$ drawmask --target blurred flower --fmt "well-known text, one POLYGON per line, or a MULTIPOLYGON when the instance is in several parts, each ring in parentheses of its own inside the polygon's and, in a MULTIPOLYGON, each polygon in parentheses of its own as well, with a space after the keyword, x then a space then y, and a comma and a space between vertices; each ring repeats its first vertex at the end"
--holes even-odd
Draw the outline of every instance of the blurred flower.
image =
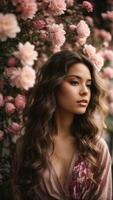
POLYGON ((17 122, 13 122, 10 124, 9 125, 7 129, 8 131, 9 132, 17 135, 21 129, 21 128, 20 124, 16 123, 17 122))
POLYGON ((9 77, 12 76, 13 72, 18 69, 15 68, 17 67, 6 67, 4 70, 4 75, 9 77))
POLYGON ((112 40, 112 36, 111 35, 108 31, 102 29, 98 31, 100 32, 99 33, 98 36, 102 38, 104 41, 108 41, 108 42, 112 40))
POLYGON ((28 66, 24 66, 26 67, 15 69, 17 70, 13 71, 13 73, 11 77, 11 83, 13 87, 14 85, 18 88, 24 89, 27 90, 32 87, 34 86, 36 77, 36 73, 35 70, 28 66))
POLYGON ((83 8, 87 10, 87 12, 93 12, 93 5, 88 1, 83 1, 82 6, 83 8))
POLYGON ((18 94, 15 99, 15 105, 17 109, 22 110, 25 108, 26 100, 24 95, 18 94))
POLYGON ((86 45, 88 44, 84 45, 84 47, 83 52, 89 56, 87 57, 90 57, 94 56, 96 52, 96 48, 94 46, 90 45, 86 45))
POLYGON ((0 140, 1 142, 4 138, 4 133, 1 129, 0 131, 0 140))
POLYGON ((34 28, 39 29, 43 29, 44 28, 46 24, 44 20, 35 20, 33 23, 34 28))
POLYGON ((13 114, 15 111, 15 107, 13 103, 9 102, 5 104, 5 112, 9 114, 13 114))
POLYGON ((74 2, 74 0, 66 0, 66 3, 67 7, 73 6, 74 2))
POLYGON ((102 56, 98 53, 96 53, 96 54, 89 58, 91 62, 92 62, 95 67, 97 71, 100 71, 104 64, 104 60, 102 56))
POLYGON ((11 58, 10 56, 7 62, 8 66, 14 67, 17 63, 17 61, 15 57, 11 56, 11 58))
POLYGON ((113 21, 113 11, 107 11, 106 13, 102 13, 101 16, 105 19, 107 19, 113 21))
POLYGON ((49 27, 50 38, 52 43, 53 47, 58 46, 56 47, 60 47, 64 44, 65 40, 65 35, 66 33, 63 28, 63 24, 58 24, 60 25, 56 24, 53 24, 53 25, 49 27))
POLYGON ((8 37, 11 38, 15 38, 18 32, 20 32, 20 26, 19 28, 18 23, 15 15, 13 14, 4 14, 0 13, 0 39, 1 41, 5 41, 8 37))
POLYGON ((5 96, 5 102, 14 102, 14 98, 13 97, 8 95, 9 96, 5 96))
POLYGON ((50 0, 49 7, 53 15, 59 15, 63 14, 66 9, 66 5, 65 0, 50 0))
POLYGON ((29 42, 24 43, 26 44, 19 43, 18 47, 19 51, 14 52, 14 54, 19 60, 20 58, 20 62, 21 62, 23 66, 32 66, 34 64, 34 60, 36 60, 38 55, 38 53, 33 49, 36 47, 29 42))
POLYGON ((103 76, 106 78, 112 79, 113 77, 113 68, 109 67, 105 67, 103 70, 103 76))
POLYGON ((0 92, 0 107, 3 107, 4 105, 4 99, 2 94, 0 92))
POLYGON ((92 17, 88 16, 87 15, 86 20, 87 24, 92 27, 94 26, 94 22, 92 17))
POLYGON ((105 49, 102 53, 103 58, 110 61, 113 61, 113 51, 109 49, 105 49))
POLYGON ((76 29, 77 33, 80 38, 85 38, 89 37, 90 33, 90 30, 88 26, 84 20, 82 20, 77 24, 76 29))
POLYGON ((35 0, 12 0, 13 4, 13 5, 17 6, 17 10, 18 10, 20 14, 21 12, 21 18, 25 20, 28 19, 32 19, 35 15, 38 9, 37 8, 37 4, 35 0))

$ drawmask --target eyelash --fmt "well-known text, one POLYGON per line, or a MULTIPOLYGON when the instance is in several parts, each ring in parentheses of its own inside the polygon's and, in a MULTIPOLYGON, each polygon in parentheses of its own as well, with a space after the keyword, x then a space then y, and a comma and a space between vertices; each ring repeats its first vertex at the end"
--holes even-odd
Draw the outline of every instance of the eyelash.
MULTIPOLYGON (((79 84, 79 82, 75 81, 70 81, 71 85, 75 86, 79 84)), ((89 89, 91 86, 91 84, 86 85, 89 89)))

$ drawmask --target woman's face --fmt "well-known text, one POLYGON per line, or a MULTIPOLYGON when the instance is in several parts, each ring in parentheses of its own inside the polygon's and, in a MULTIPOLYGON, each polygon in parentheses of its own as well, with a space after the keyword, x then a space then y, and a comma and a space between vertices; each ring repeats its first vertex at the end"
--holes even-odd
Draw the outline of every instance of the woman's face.
POLYGON ((70 67, 65 78, 58 89, 56 98, 57 104, 58 107, 66 112, 66 111, 75 114, 81 114, 85 113, 91 97, 91 75, 89 70, 87 66, 81 63, 77 63, 79 64, 75 64, 70 67))

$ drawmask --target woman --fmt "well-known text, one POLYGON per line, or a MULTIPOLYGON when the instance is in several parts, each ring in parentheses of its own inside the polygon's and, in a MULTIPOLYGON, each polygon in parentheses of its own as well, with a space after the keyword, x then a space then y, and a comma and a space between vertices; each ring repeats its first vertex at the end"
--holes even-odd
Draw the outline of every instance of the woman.
POLYGON ((40 70, 37 75, 36 85, 30 93, 24 116, 26 120, 25 127, 25 133, 23 137, 18 140, 16 153, 13 165, 13 179, 12 183, 14 200, 96 200, 112 200, 111 181, 111 161, 107 145, 101 137, 101 134, 103 130, 103 121, 105 113, 104 96, 105 92, 102 86, 102 82, 93 65, 82 55, 81 56, 67 50, 64 50, 53 55, 48 61, 40 70), (99 120, 96 119, 97 115, 99 120))

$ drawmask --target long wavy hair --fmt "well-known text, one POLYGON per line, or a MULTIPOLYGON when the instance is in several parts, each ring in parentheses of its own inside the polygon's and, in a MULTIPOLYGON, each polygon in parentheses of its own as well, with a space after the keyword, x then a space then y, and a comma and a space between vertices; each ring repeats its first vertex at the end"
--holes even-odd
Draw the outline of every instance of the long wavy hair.
POLYGON ((100 154, 96 144, 101 131, 102 132, 105 113, 106 113, 106 109, 104 100, 105 96, 105 90, 101 79, 95 69, 93 65, 85 56, 76 54, 68 50, 64 50, 59 52, 50 57, 50 58, 40 69, 37 73, 37 78, 36 83, 33 89, 29 91, 26 108, 24 113, 25 125, 25 133, 22 139, 22 144, 21 153, 17 154, 18 164, 18 169, 16 174, 20 188, 21 192, 28 196, 30 195, 30 192, 36 190, 37 186, 40 181, 40 178, 43 171, 47 166, 47 155, 48 149, 52 144, 54 150, 54 144, 52 141, 53 131, 55 124, 54 116, 56 108, 56 100, 55 95, 58 88, 62 82, 69 69, 72 65, 77 63, 81 63, 85 64, 88 68, 91 74, 92 81, 91 88, 91 98, 89 104, 85 113, 81 115, 76 113, 73 121, 70 132, 76 139, 77 143, 77 147, 81 155, 86 163, 90 168, 92 174, 90 178, 92 179, 94 183, 98 183, 99 179, 100 154), (97 114, 101 116, 101 121, 100 125, 96 119, 97 114))

